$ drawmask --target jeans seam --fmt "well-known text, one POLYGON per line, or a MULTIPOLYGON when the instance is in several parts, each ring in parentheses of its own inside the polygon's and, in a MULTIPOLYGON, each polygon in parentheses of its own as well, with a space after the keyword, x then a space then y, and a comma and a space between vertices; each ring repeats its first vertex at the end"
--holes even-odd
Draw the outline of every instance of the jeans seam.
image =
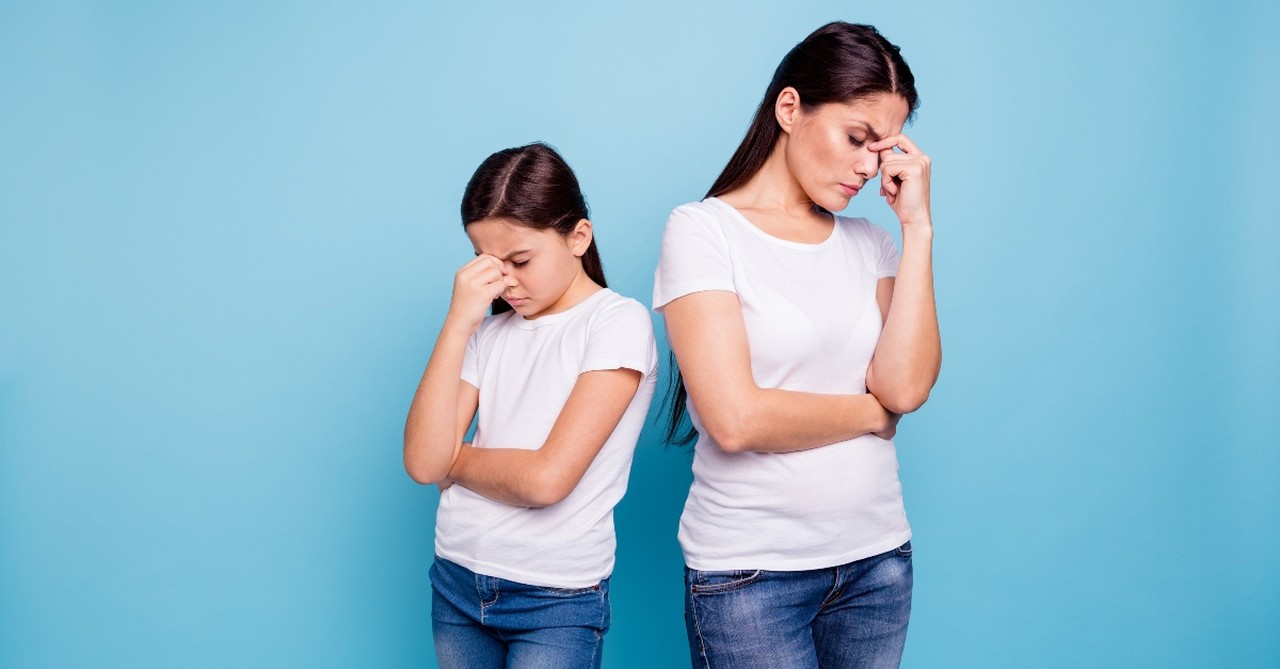
POLYGON ((694 631, 698 636, 698 653, 703 659, 703 666, 708 669, 712 666, 712 661, 707 655, 707 641, 703 637, 703 627, 698 621, 698 601, 692 595, 692 591, 690 591, 689 602, 689 607, 694 615, 694 631))
POLYGON ((693 617, 693 623, 698 642, 699 652, 703 662, 703 666, 710 669, 710 662, 706 650, 706 646, 703 634, 701 630, 697 608, 697 602, 692 588, 693 583, 691 578, 689 586, 689 590, 690 612, 693 617))

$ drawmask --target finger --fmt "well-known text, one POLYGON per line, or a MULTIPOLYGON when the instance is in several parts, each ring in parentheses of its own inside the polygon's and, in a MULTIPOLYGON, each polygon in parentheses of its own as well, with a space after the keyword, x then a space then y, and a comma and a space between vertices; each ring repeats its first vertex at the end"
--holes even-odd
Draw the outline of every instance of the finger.
POLYGON ((892 150, 895 146, 901 150, 904 154, 918 154, 923 153, 915 144, 911 139, 904 134, 899 133, 876 141, 870 144, 868 148, 874 151, 892 150))
POLYGON ((896 195, 900 184, 900 180, 896 179, 900 170, 890 165, 886 165, 882 167, 881 176, 881 189, 889 195, 896 195))
POLYGON ((495 256, 488 254, 480 254, 476 260, 483 263, 489 263, 500 271, 505 273, 506 267, 506 263, 495 256))

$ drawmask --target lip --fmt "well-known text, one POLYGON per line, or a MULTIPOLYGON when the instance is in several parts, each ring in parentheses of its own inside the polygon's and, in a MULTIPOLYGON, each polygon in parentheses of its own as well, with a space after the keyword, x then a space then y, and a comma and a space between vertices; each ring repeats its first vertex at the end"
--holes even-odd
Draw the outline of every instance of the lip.
POLYGON ((528 301, 528 298, 520 297, 504 297, 503 299, 510 305, 513 307, 521 306, 528 301))
POLYGON ((854 186, 844 183, 840 183, 839 185, 843 191, 848 197, 852 197, 856 195, 860 190, 862 186, 854 186))

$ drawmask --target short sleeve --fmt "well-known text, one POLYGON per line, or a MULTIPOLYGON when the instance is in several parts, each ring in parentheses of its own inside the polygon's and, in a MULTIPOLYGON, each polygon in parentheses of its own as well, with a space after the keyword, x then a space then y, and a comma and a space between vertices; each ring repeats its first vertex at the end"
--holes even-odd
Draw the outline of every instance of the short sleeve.
POLYGON ((877 266, 877 278, 897 277, 900 258, 896 243, 893 238, 886 230, 879 226, 868 222, 867 228, 871 231, 873 244, 876 248, 877 266))
POLYGON ((728 243, 724 230, 710 213, 700 210, 707 205, 696 203, 679 207, 671 213, 664 232, 659 262, 655 275, 653 309, 660 312, 665 305, 682 296, 705 290, 722 290, 736 292, 728 243))
POLYGON ((479 327, 468 339, 464 354, 463 362, 460 376, 461 380, 479 389, 478 352, 478 340, 483 327, 479 327))
POLYGON ((656 345, 651 318, 648 310, 637 301, 624 298, 600 311, 589 326, 586 347, 579 373, 623 368, 636 370, 646 377, 656 372, 658 364, 656 345))

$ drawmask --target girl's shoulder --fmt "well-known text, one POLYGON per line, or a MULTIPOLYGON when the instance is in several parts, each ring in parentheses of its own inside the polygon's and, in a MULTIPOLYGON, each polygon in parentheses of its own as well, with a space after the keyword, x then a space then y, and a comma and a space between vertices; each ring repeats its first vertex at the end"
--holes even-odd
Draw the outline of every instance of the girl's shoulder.
POLYGON ((648 308, 636 299, 624 296, 609 288, 602 288, 600 292, 605 294, 600 296, 592 310, 593 317, 598 318, 602 316, 607 316, 617 318, 628 318, 632 320, 641 319, 651 327, 651 317, 648 308))

